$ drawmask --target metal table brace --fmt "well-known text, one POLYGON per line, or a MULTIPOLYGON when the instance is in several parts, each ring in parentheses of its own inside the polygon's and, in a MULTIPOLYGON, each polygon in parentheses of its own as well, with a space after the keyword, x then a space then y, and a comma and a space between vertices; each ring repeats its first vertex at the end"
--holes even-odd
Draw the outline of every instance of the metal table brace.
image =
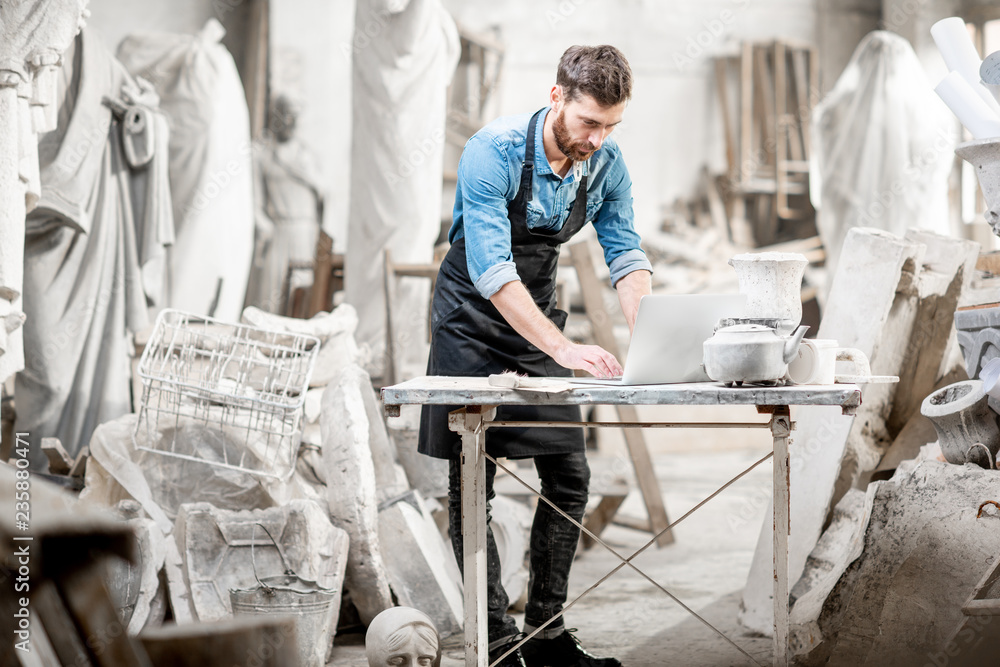
MULTIPOLYGON (((608 422, 531 422, 531 426, 564 427, 602 426, 656 428, 768 428, 772 433, 773 451, 734 478, 671 525, 676 525, 767 458, 773 459, 773 490, 774 616, 773 665, 788 667, 788 610, 789 588, 787 562, 789 523, 789 436, 793 428, 789 405, 818 405, 839 406, 845 414, 853 414, 862 399, 859 387, 851 385, 805 387, 725 389, 718 385, 677 385, 643 388, 575 390, 568 395, 531 395, 512 390, 497 390, 486 385, 486 378, 456 378, 430 377, 415 379, 381 390, 387 416, 398 416, 400 404, 437 404, 466 405, 449 414, 449 428, 461 435, 462 519, 464 541, 465 665, 487 667, 486 586, 486 531, 479 528, 486 526, 485 464, 490 457, 484 452, 485 433, 488 428, 524 426, 525 422, 494 422, 497 404, 599 404, 604 403, 720 405, 755 405, 759 413, 770 413, 769 422, 748 423, 608 422)), ((602 542, 597 540, 623 562, 565 608, 567 609, 625 565, 631 567, 708 626, 712 626, 631 563, 633 559, 655 542, 656 536, 634 554, 626 559, 602 542)), ((760 664, 730 640, 725 638, 755 664, 760 664)))
MULTIPOLYGON (((623 422, 532 422, 494 421, 496 406, 473 405, 449 413, 449 428, 462 436, 462 524, 464 536, 465 604, 466 614, 465 637, 465 664, 487 667, 487 653, 479 648, 487 646, 486 607, 486 531, 478 529, 486 524, 485 471, 486 460, 490 460, 545 502, 549 501, 485 452, 485 431, 489 428, 538 426, 571 428, 605 426, 632 428, 769 428, 775 445, 773 451, 740 473, 669 526, 674 527, 726 488, 772 456, 774 460, 774 619, 774 666, 787 667, 789 589, 786 558, 778 558, 778 554, 787 554, 789 516, 788 493, 789 475, 788 438, 793 427, 788 406, 773 406, 770 422, 731 423, 623 422)), ((761 665, 758 661, 675 596, 630 562, 655 542, 658 534, 627 558, 553 505, 549 503, 561 515, 575 524, 622 562, 564 608, 563 613, 622 568, 629 566, 741 652, 752 664, 761 665)), ((509 650, 511 652, 559 617, 554 617, 509 650)))

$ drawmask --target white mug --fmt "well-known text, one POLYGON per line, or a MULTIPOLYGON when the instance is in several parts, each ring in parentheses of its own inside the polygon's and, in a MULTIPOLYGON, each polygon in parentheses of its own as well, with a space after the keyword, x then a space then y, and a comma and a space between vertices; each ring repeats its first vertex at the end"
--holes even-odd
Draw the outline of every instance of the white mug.
POLYGON ((854 363, 856 376, 870 376, 871 374, 867 357, 862 351, 855 348, 847 348, 839 347, 838 342, 832 339, 804 339, 800 345, 796 357, 789 364, 786 375, 787 379, 796 384, 833 384, 837 378, 836 367, 838 361, 848 361, 854 363))

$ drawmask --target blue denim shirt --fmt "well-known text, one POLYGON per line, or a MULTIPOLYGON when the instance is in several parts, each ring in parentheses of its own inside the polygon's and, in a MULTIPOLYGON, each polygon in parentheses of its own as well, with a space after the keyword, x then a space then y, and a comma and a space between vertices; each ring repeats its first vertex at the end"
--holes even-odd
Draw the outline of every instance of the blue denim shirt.
MULTIPOLYGON (((449 233, 450 243, 465 238, 469 274, 477 290, 487 300, 506 283, 520 280, 511 254, 511 231, 506 207, 515 197, 519 187, 526 140, 526 131, 532 113, 499 118, 480 130, 467 142, 460 161, 452 227, 449 233)), ((651 265, 640 246, 640 239, 633 226, 634 215, 631 192, 631 180, 618 145, 609 137, 587 162, 576 163, 564 179, 554 173, 545 155, 542 135, 547 109, 537 120, 532 198, 527 205, 527 224, 530 229, 560 230, 567 220, 576 197, 579 181, 577 171, 588 174, 586 218, 593 224, 610 270, 612 285, 630 272, 641 269, 651 270, 651 265)))

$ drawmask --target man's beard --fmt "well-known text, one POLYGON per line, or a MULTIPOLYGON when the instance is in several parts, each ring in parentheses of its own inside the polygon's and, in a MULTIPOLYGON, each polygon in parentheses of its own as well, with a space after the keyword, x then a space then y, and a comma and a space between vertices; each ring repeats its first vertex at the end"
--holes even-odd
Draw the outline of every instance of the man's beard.
POLYGON ((587 159, 593 152, 595 148, 589 141, 585 142, 573 142, 566 126, 564 116, 565 110, 563 109, 556 118, 553 124, 553 132, 555 141, 558 149, 566 156, 575 161, 579 161, 587 159))

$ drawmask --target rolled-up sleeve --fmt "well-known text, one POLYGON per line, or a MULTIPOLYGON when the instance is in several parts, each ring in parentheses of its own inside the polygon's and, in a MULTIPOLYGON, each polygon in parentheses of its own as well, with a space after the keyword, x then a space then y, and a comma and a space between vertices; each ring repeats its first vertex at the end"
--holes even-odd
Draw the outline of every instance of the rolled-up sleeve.
POLYGON ((608 178, 614 184, 609 188, 604 201, 593 223, 600 243, 603 249, 605 260, 609 268, 613 285, 626 275, 637 270, 646 270, 652 272, 652 267, 640 245, 641 240, 634 228, 633 198, 631 192, 631 180, 623 160, 618 159, 614 167, 614 171, 608 178))
POLYGON ((508 218, 506 194, 510 188, 510 177, 508 159, 505 151, 490 138, 476 135, 466 144, 458 169, 458 186, 462 200, 462 221, 466 246, 467 262, 470 278, 481 295, 488 299, 506 283, 520 280, 512 257, 510 223, 508 218))

